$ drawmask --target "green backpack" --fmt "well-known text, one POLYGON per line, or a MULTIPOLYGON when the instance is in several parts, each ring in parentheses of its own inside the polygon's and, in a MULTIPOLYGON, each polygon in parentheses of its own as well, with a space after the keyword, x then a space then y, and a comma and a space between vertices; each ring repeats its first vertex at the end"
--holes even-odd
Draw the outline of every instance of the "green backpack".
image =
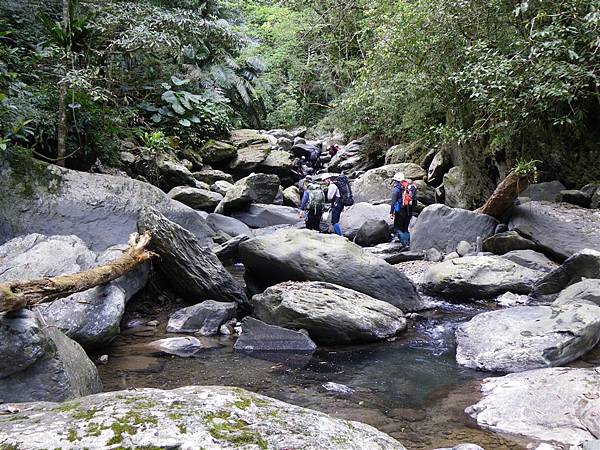
POLYGON ((312 212, 316 214, 320 211, 322 211, 325 203, 325 195, 322 189, 318 185, 314 184, 310 184, 307 189, 308 193, 308 197, 307 210, 312 212))

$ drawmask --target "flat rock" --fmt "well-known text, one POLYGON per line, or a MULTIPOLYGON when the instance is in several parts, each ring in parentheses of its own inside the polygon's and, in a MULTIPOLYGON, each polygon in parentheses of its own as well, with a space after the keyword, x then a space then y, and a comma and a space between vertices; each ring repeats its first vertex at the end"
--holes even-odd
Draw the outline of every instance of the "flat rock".
POLYGON ((245 235, 252 236, 253 232, 246 224, 235 218, 215 213, 213 213, 208 215, 206 222, 216 232, 222 231, 228 235, 234 237, 240 235, 245 235))
POLYGON ((233 183, 223 180, 218 180, 210 186, 211 190, 220 194, 224 197, 230 189, 234 187, 233 183))
POLYGON ((406 311, 412 311, 422 309, 424 305, 414 286, 405 275, 379 258, 367 252, 357 245, 339 236, 321 234, 308 230, 281 230, 269 235, 254 238, 240 244, 240 259, 246 268, 246 278, 259 287, 264 288, 283 281, 321 281, 335 284, 367 294, 377 299, 385 301, 406 311))
POLYGON ((311 337, 319 344, 332 345, 374 341, 394 336, 406 328, 406 321, 401 310, 387 303, 358 292, 328 283, 314 282, 285 282, 269 288, 261 294, 255 295, 252 300, 254 315, 261 320, 268 323, 294 329, 306 329, 311 337))
POLYGON ((485 239, 493 235, 498 221, 490 216, 458 208, 453 208, 440 204, 435 204, 427 207, 421 212, 415 224, 411 234, 411 250, 423 251, 433 247, 444 252, 453 252, 460 241, 466 241, 472 244, 476 243, 478 237, 485 239))
POLYGON ((302 221, 299 209, 285 206, 264 204, 252 204, 247 211, 241 211, 233 212, 232 216, 252 228, 262 228, 277 225, 282 225, 287 224, 292 225, 302 221))
POLYGON ((585 279, 573 284, 562 290, 557 298, 554 302, 555 305, 559 305, 573 303, 589 302, 594 304, 600 306, 600 279, 585 279))
POLYGON ((405 246, 400 243, 382 243, 384 244, 379 244, 373 247, 367 247, 365 250, 376 256, 381 258, 390 264, 396 264, 402 262, 421 260, 424 260, 424 252, 418 251, 408 251, 405 246))
POLYGON ((201 340, 195 337, 189 336, 179 337, 166 338, 150 342, 144 345, 146 347, 157 352, 169 354, 181 357, 192 357, 200 352, 220 347, 220 345, 216 343, 211 343, 205 340, 201 340))
POLYGON ((187 186, 178 186, 169 191, 168 196, 174 200, 176 200, 194 209, 196 209, 210 212, 214 210, 219 203, 223 200, 223 196, 221 194, 204 189, 200 189, 187 186))
POLYGON ((521 306, 483 313, 476 316, 468 322, 460 325, 456 331, 457 347, 456 359, 459 364, 476 369, 501 372, 518 372, 539 368, 563 365, 575 360, 593 348, 600 338, 600 306, 586 304, 567 304, 548 306, 521 306))
POLYGON ((202 169, 201 171, 193 173, 194 178, 199 181, 207 184, 212 185, 218 181, 225 181, 232 184, 234 183, 233 177, 229 174, 225 172, 219 170, 211 169, 202 169))
POLYGON ((533 201, 543 201, 554 202, 557 196, 561 191, 566 189, 564 185, 560 181, 554 181, 531 184, 520 194, 522 197, 526 197, 533 201))
POLYGON ((484 251, 492 252, 492 253, 500 255, 516 250, 533 250, 536 248, 536 244, 530 240, 523 237, 516 231, 507 231, 502 233, 496 234, 488 238, 483 241, 483 247, 484 251))
POLYGON ((523 266, 531 269, 546 272, 554 270, 558 265, 543 254, 533 250, 514 250, 502 255, 502 257, 523 266))
POLYGON ((426 172, 419 165, 411 163, 401 163, 397 164, 391 164, 369 170, 351 184, 351 186, 355 202, 372 202, 391 201, 392 178, 398 172, 404 173, 406 178, 414 180, 421 179, 426 176, 426 172))
POLYGON ((513 262, 498 256, 467 256, 450 260, 431 266, 424 276, 421 285, 422 289, 431 294, 438 295, 455 300, 491 298, 508 291, 519 294, 529 294, 535 282, 542 278, 546 274, 519 265, 513 262))
POLYGON ((242 322, 242 331, 233 348, 237 351, 250 352, 261 352, 265 351, 270 352, 289 352, 312 353, 316 350, 317 346, 306 334, 274 325, 270 325, 252 317, 246 317, 242 322))
POLYGON ((518 231, 522 235, 536 243, 543 252, 564 259, 586 248, 600 251, 600 211, 588 209, 564 203, 556 203, 532 201, 528 203, 514 207, 509 224, 510 229, 518 231))
POLYGON ((173 390, 141 389, 102 393, 62 404, 50 403, 20 404, 21 413, 0 416, 0 439, 7 446, 37 450, 52 448, 87 448, 96 449, 117 446, 125 448, 200 449, 224 449, 228 450, 244 448, 332 449, 343 448, 349 450, 404 450, 403 446, 396 440, 366 424, 333 418, 325 414, 279 401, 235 387, 207 386, 189 386, 173 390))
POLYGON ((477 403, 464 411, 475 420, 480 427, 496 432, 522 435, 532 439, 569 445, 578 445, 585 441, 595 439, 600 433, 600 421, 598 415, 600 408, 600 368, 548 368, 507 375, 502 377, 485 379, 481 387, 482 399, 477 403))
POLYGON ((373 220, 383 220, 387 223, 389 227, 393 226, 393 221, 389 216, 390 208, 389 204, 374 205, 364 202, 359 202, 350 207, 346 207, 342 213, 340 221, 340 226, 344 235, 350 239, 353 240, 361 227, 367 222, 373 220))
POLYGON ((231 132, 228 140, 236 146, 238 147, 242 147, 254 144, 268 143, 268 140, 266 136, 262 134, 257 130, 249 129, 238 129, 231 132))

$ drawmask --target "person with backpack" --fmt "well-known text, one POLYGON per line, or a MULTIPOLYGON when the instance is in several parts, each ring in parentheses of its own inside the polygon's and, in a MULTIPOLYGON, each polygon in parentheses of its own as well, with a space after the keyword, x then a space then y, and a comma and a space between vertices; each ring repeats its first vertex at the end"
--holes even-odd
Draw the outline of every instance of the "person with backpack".
POLYGON ((341 214, 345 206, 350 206, 354 204, 353 198, 348 178, 345 176, 339 176, 332 182, 332 175, 326 174, 323 178, 328 187, 327 194, 327 201, 331 203, 331 223, 336 234, 342 237, 342 231, 339 223, 341 216, 341 214))
POLYGON ((307 229, 320 231, 320 224, 325 203, 325 194, 319 185, 312 182, 312 179, 307 179, 308 184, 303 194, 300 206, 301 211, 306 211, 305 225, 307 229))
POLYGON ((405 246, 410 246, 410 234, 408 229, 412 215, 413 206, 416 204, 416 197, 417 193, 416 186, 412 183, 405 179, 404 173, 399 172, 394 175, 393 180, 394 185, 392 189, 392 199, 391 203, 390 216, 394 221, 394 230, 395 238, 405 246))

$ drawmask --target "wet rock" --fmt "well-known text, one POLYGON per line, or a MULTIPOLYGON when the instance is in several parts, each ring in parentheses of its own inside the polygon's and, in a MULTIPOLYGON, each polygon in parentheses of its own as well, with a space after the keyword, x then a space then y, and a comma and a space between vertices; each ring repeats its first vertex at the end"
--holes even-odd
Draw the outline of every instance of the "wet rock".
POLYGON ((478 403, 465 410, 477 423, 480 427, 501 433, 507 433, 526 436, 527 438, 568 445, 578 445, 585 441, 593 439, 600 434, 600 423, 597 413, 600 408, 600 370, 596 368, 587 369, 577 368, 549 368, 508 375, 502 377, 485 379, 481 387, 482 397, 478 403))
POLYGON ((521 295, 515 294, 511 292, 507 292, 497 297, 495 300, 496 303, 501 306, 508 307, 516 306, 525 305, 529 302, 529 297, 526 295, 521 295))
POLYGON ((551 299, 568 286, 578 282, 585 278, 600 278, 600 251, 585 249, 568 258, 561 266, 556 268, 541 279, 535 284, 532 295, 536 298, 540 299, 544 298, 551 299))
POLYGON ((331 382, 327 382, 322 385, 322 388, 329 392, 331 392, 339 395, 348 396, 353 394, 354 390, 347 386, 339 383, 331 382))
POLYGON ((13 313, 0 315, 0 340, 2 344, 0 351, 0 399, 5 402, 50 401, 61 401, 102 391, 102 385, 95 366, 88 358, 81 346, 67 337, 56 328, 48 327, 41 323, 35 313, 27 310, 21 310, 13 313))
POLYGON ((460 241, 457 246, 456 248, 456 252, 460 257, 465 256, 473 251, 473 247, 472 247, 471 243, 470 243, 466 241, 460 241))
POLYGON ((252 236, 253 234, 252 230, 247 225, 235 218, 214 213, 208 215, 206 222, 214 231, 221 231, 233 237, 240 235, 245 235, 252 236))
POLYGON ((210 186, 210 189, 215 192, 220 194, 224 197, 230 189, 234 186, 233 184, 223 180, 218 180, 210 186))
POLYGON ((533 250, 514 250, 502 255, 502 257, 523 266, 531 269, 545 272, 549 272, 555 269, 557 265, 544 255, 533 250))
POLYGON ((585 279, 573 284, 561 291, 554 304, 559 305, 573 303, 590 302, 600 307, 600 279, 585 279))
POLYGON ((234 183, 234 179, 231 175, 219 170, 211 169, 202 169, 201 171, 193 173, 194 178, 199 181, 207 184, 212 185, 218 181, 225 181, 232 184, 234 183))
POLYGON ((204 336, 210 336, 218 333, 220 326, 235 317, 237 312, 237 307, 236 303, 230 302, 216 302, 212 300, 208 300, 198 304, 178 310, 171 315, 167 327, 167 332, 176 333, 197 333, 204 336))
POLYGON ((444 252, 454 251, 460 241, 466 241, 475 245, 478 235, 484 240, 492 235, 499 221, 489 216, 473 212, 463 209, 453 208, 440 204, 434 204, 425 208, 418 217, 411 234, 411 250, 423 251, 433 247, 444 252))
POLYGON ((448 154, 444 151, 438 151, 435 155, 428 168, 427 181, 431 184, 437 186, 443 182, 444 176, 451 166, 451 160, 448 154))
POLYGON ((407 251, 405 246, 400 243, 384 243, 375 246, 365 248, 365 250, 372 254, 381 258, 390 264, 397 264, 401 262, 424 260, 424 252, 407 251))
POLYGON ((371 247, 375 245, 387 242, 390 238, 390 228, 387 222, 381 219, 377 220, 367 220, 359 229, 354 240, 355 243, 363 247, 371 247))
POLYGON ((374 205, 364 202, 359 202, 350 207, 346 207, 342 213, 340 221, 340 226, 344 235, 345 236, 352 240, 355 238, 360 228, 369 221, 384 220, 390 228, 393 224, 393 220, 389 218, 390 205, 374 205))
POLYGON ((243 288, 234 280, 211 250, 202 246, 193 235, 169 220, 152 209, 147 209, 140 216, 139 227, 141 232, 150 231, 153 236, 149 247, 160 256, 159 268, 170 282, 173 288, 183 297, 189 301, 196 301, 204 299, 214 299, 219 301, 245 303, 246 298, 243 288))
POLYGON ((269 235, 255 238, 240 244, 240 260, 246 266, 246 278, 262 288, 284 281, 292 280, 321 281, 332 283, 362 292, 373 297, 390 303, 407 312, 422 309, 423 305, 422 300, 417 293, 414 285, 399 271, 377 257, 365 251, 360 247, 338 236, 321 234, 308 230, 282 230, 269 235))
POLYGON ((295 208, 284 206, 264 204, 253 204, 245 211, 232 212, 232 216, 252 228, 262 228, 277 225, 289 224, 291 225, 303 221, 300 217, 300 210, 295 208))
POLYGON ((279 190, 280 182, 278 176, 270 174, 254 173, 237 181, 227 192, 223 200, 215 212, 221 213, 247 209, 251 203, 260 203, 269 204, 273 202, 279 190))
POLYGON ((516 250, 532 250, 536 248, 536 244, 530 240, 523 237, 516 231, 507 231, 502 233, 496 234, 488 238, 483 241, 483 250, 500 255, 516 250))
POLYGON ((401 310, 387 303, 358 292, 328 283, 312 282, 285 282, 269 288, 263 293, 254 296, 252 302, 255 316, 264 322, 293 329, 306 329, 311 337, 319 344, 332 345, 374 341, 394 336, 405 329, 406 321, 401 310))
POLYGON ((242 322, 242 332, 234 346, 235 350, 247 352, 274 351, 311 353, 316 350, 316 344, 306 335, 300 332, 265 323, 252 317, 246 317, 242 322))
POLYGON ((145 344, 146 347, 160 353, 164 353, 181 357, 192 357, 201 352, 219 347, 220 345, 216 343, 210 343, 205 340, 201 340, 195 337, 190 336, 165 338, 145 344))
POLYGON ((115 445, 125 448, 215 448, 229 450, 243 448, 343 448, 349 450, 403 450, 403 446, 396 440, 368 425, 333 418, 325 414, 296 406, 234 387, 206 386, 190 386, 169 391, 157 389, 141 389, 110 392, 87 397, 63 404, 45 403, 23 405, 24 411, 14 415, 0 417, 0 433, 6 446, 31 449, 52 448, 74 448, 74 441, 77 448, 105 448, 115 445))
POLYGON ((421 286, 428 293, 445 297, 451 299, 467 299, 471 298, 480 299, 491 298, 508 291, 520 294, 528 294, 534 283, 543 277, 544 273, 524 267, 501 257, 491 256, 469 256, 444 262, 431 266, 423 279, 421 286))
POLYGON ((593 348, 600 338, 600 307, 587 304, 567 304, 548 306, 522 306, 488 312, 477 315, 470 321, 460 325, 456 332, 457 346, 456 360, 459 364, 472 368, 490 371, 505 372, 518 372, 539 368, 563 365, 575 360, 593 348))
POLYGON ((236 156, 229 165, 229 169, 235 172, 249 173, 257 170, 262 163, 266 160, 271 150, 271 146, 267 142, 262 144, 252 144, 246 147, 239 148, 236 156))
POLYGON ((532 202, 514 207, 509 224, 510 229, 518 231, 521 235, 535 242, 544 253, 548 253, 562 259, 566 258, 586 248, 594 249, 600 251, 600 215, 597 211, 583 208, 563 203, 537 202, 532 202))
POLYGON ((391 201, 392 177, 398 172, 404 173, 406 178, 414 180, 421 179, 426 175, 425 171, 417 164, 407 163, 401 163, 399 164, 391 164, 367 171, 359 178, 353 182, 351 186, 355 202, 370 202, 391 201))
POLYGON ((443 177, 443 181, 445 196, 445 204, 454 208, 463 208, 467 209, 471 206, 469 201, 465 194, 467 190, 467 183, 463 171, 461 167, 452 167, 443 177))
POLYGON ((233 261, 237 261, 239 253, 239 244, 251 238, 247 235, 238 235, 223 243, 213 249, 213 251, 218 258, 223 262, 224 261, 230 262, 233 261))
POLYGON ((585 208, 589 208, 591 203, 591 195, 578 190, 561 190, 556 196, 555 201, 567 203, 579 206, 585 208))
POLYGON ((208 140, 202 147, 199 152, 203 160, 207 164, 212 164, 232 159, 237 155, 236 149, 234 146, 228 143, 214 140, 208 140))
POLYGON ((566 189, 564 185, 558 181, 552 181, 550 182, 544 182, 535 184, 531 184, 520 194, 522 197, 526 197, 533 201, 543 201, 554 202, 557 195, 561 191, 566 189))
POLYGON ((291 186, 283 190, 283 205, 298 208, 301 203, 301 194, 300 189, 296 186, 291 186))
POLYGON ((223 196, 215 192, 203 189, 199 189, 186 186, 178 186, 169 191, 168 196, 174 200, 176 200, 194 209, 202 210, 210 212, 213 211, 223 198, 223 196))

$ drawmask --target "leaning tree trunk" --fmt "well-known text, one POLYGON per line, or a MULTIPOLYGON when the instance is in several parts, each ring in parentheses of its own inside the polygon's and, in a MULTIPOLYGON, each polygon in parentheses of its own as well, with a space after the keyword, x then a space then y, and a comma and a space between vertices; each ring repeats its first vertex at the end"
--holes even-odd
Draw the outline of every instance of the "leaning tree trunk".
POLYGON ((518 175, 513 172, 511 172, 496 188, 494 192, 482 207, 481 207, 475 211, 477 212, 489 215, 499 220, 501 220, 506 211, 511 207, 514 201, 524 189, 525 190, 529 184, 528 175, 518 175))
POLYGON ((150 241, 150 233, 140 235, 135 233, 130 236, 129 247, 120 257, 109 263, 78 273, 28 281, 16 281, 4 283, 0 283, 0 312, 12 311, 63 298, 78 292, 84 291, 99 285, 107 283, 118 278, 134 269, 140 264, 152 258, 155 254, 145 249, 150 241))

